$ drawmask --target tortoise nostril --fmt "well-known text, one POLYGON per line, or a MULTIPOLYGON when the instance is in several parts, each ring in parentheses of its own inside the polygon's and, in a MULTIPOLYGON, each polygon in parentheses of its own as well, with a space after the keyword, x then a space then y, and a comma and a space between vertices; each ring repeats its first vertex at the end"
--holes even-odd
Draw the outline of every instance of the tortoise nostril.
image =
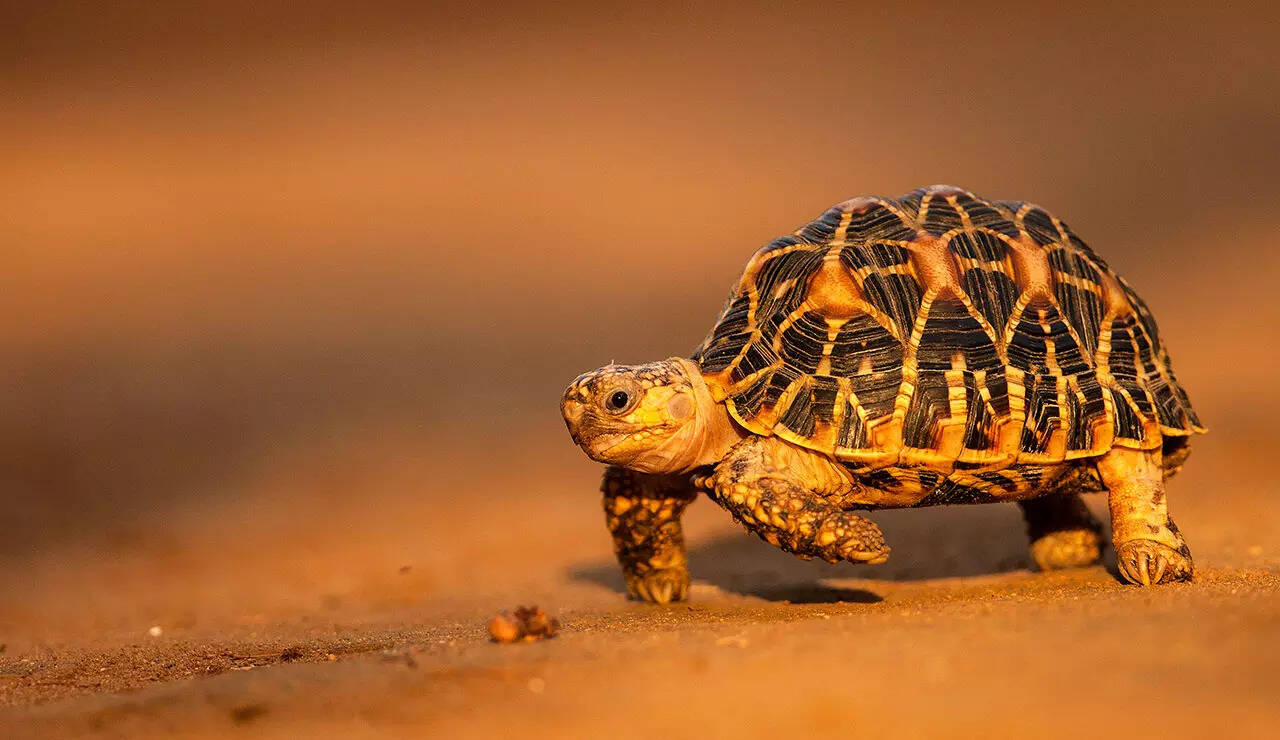
POLYGON ((584 404, 576 398, 576 394, 571 390, 566 396, 562 403, 562 415, 568 424, 573 425, 577 423, 583 416, 586 408, 584 404))

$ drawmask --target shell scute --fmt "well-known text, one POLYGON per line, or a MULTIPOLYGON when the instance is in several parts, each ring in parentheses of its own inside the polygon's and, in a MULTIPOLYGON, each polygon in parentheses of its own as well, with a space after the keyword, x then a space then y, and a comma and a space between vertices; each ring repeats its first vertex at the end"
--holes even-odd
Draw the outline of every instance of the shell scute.
POLYGON ((1033 206, 1024 207, 1021 218, 1021 224, 1031 238, 1040 246, 1047 246, 1057 243, 1062 239, 1062 235, 1059 231, 1052 216, 1040 208, 1033 206))
POLYGON ((1004 235, 1010 238, 1018 238, 1019 230, 1007 213, 1001 213, 998 205, 977 199, 970 194, 965 193, 956 196, 957 205, 967 216, 970 223, 976 229, 987 229, 1004 235))
POLYGON ((916 229, 902 218, 899 214, 880 202, 871 202, 856 212, 849 213, 849 221, 844 233, 844 240, 850 241, 850 235, 858 242, 888 241, 892 240, 909 241, 916 235, 916 229))
POLYGON ((830 355, 830 372, 836 376, 848 378, 875 373, 882 374, 895 369, 901 369, 904 351, 902 343, 868 314, 851 318, 841 326, 832 345, 830 355))
POLYGON ((897 198, 857 198, 832 208, 790 236, 773 241, 754 256, 715 327, 694 355, 712 386, 742 425, 866 466, 915 465, 939 470, 999 471, 1103 454, 1114 445, 1148 448, 1161 445, 1161 438, 1203 431, 1172 370, 1153 317, 1137 294, 1063 223, 1039 207, 1025 203, 987 201, 959 188, 935 186, 897 198))
POLYGON ((963 222, 960 212, 955 206, 946 199, 932 195, 927 197, 921 206, 921 224, 923 229, 931 235, 938 236, 962 226, 963 222))
POLYGON ((868 302, 892 321, 896 334, 900 337, 909 336, 919 314, 923 299, 923 291, 918 281, 912 275, 892 273, 873 273, 865 276, 861 284, 868 302))
POLYGON ((1002 333, 1014 311, 1020 292, 1013 277, 1002 271, 975 267, 965 271, 961 277, 962 287, 969 297, 971 302, 991 326, 1002 333))

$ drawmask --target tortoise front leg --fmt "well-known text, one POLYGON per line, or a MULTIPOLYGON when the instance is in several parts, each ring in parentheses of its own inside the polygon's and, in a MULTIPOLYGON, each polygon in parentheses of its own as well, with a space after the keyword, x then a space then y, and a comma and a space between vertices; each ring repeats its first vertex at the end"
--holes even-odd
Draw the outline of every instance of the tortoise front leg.
POLYGON ((684 510, 697 496, 688 475, 664 475, 640 473, 617 466, 607 466, 602 483, 603 505, 616 556, 623 570, 629 595, 633 598, 662 604, 687 599, 690 580, 680 518, 684 510))
POLYGON ((817 557, 830 562, 881 563, 887 560, 890 552, 878 527, 869 520, 840 508, 833 503, 854 485, 848 473, 828 458, 772 438, 751 438, 737 446, 716 468, 712 478, 713 497, 751 531, 769 543, 807 559, 817 557))
POLYGON ((1190 580, 1194 571, 1191 555, 1183 538, 1168 514, 1160 447, 1149 451, 1116 447, 1101 458, 1097 466, 1101 479, 1108 489, 1114 545, 1120 571, 1125 579, 1135 584, 1148 585, 1164 582, 1190 580))

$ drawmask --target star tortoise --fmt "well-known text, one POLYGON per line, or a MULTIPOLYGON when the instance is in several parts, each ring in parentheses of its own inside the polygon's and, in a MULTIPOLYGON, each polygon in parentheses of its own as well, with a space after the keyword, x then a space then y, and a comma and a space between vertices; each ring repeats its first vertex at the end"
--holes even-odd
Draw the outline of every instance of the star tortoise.
POLYGON ((956 187, 934 186, 897 198, 861 197, 839 204, 792 234, 772 241, 753 255, 713 329, 691 357, 633 366, 610 365, 578 377, 563 396, 562 412, 574 441, 593 459, 607 464, 602 488, 607 522, 632 597, 661 603, 686 598, 690 582, 679 516, 701 489, 762 539, 806 559, 879 563, 890 553, 877 526, 853 511, 948 504, 1017 501, 1026 519, 1033 560, 1044 570, 1093 564, 1101 558, 1100 528, 1079 495, 1107 490, 1119 571, 1130 582, 1146 585, 1191 578, 1191 554, 1167 511, 1164 482, 1186 461, 1190 435, 1204 431, 1174 373, 1152 316, 1135 291, 1061 221, 1034 204, 984 199, 956 187))

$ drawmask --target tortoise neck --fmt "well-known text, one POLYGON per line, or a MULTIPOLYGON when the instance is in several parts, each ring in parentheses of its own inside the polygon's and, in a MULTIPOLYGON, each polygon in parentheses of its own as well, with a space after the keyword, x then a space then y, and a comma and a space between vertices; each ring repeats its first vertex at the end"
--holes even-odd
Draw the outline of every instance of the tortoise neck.
POLYGON ((725 405, 714 397, 697 363, 684 358, 671 358, 683 368, 691 384, 695 400, 695 411, 686 433, 681 435, 681 454, 676 455, 672 460, 677 472, 687 472, 699 467, 716 463, 723 459, 733 447, 749 436, 749 432, 745 430, 732 419, 725 405))

